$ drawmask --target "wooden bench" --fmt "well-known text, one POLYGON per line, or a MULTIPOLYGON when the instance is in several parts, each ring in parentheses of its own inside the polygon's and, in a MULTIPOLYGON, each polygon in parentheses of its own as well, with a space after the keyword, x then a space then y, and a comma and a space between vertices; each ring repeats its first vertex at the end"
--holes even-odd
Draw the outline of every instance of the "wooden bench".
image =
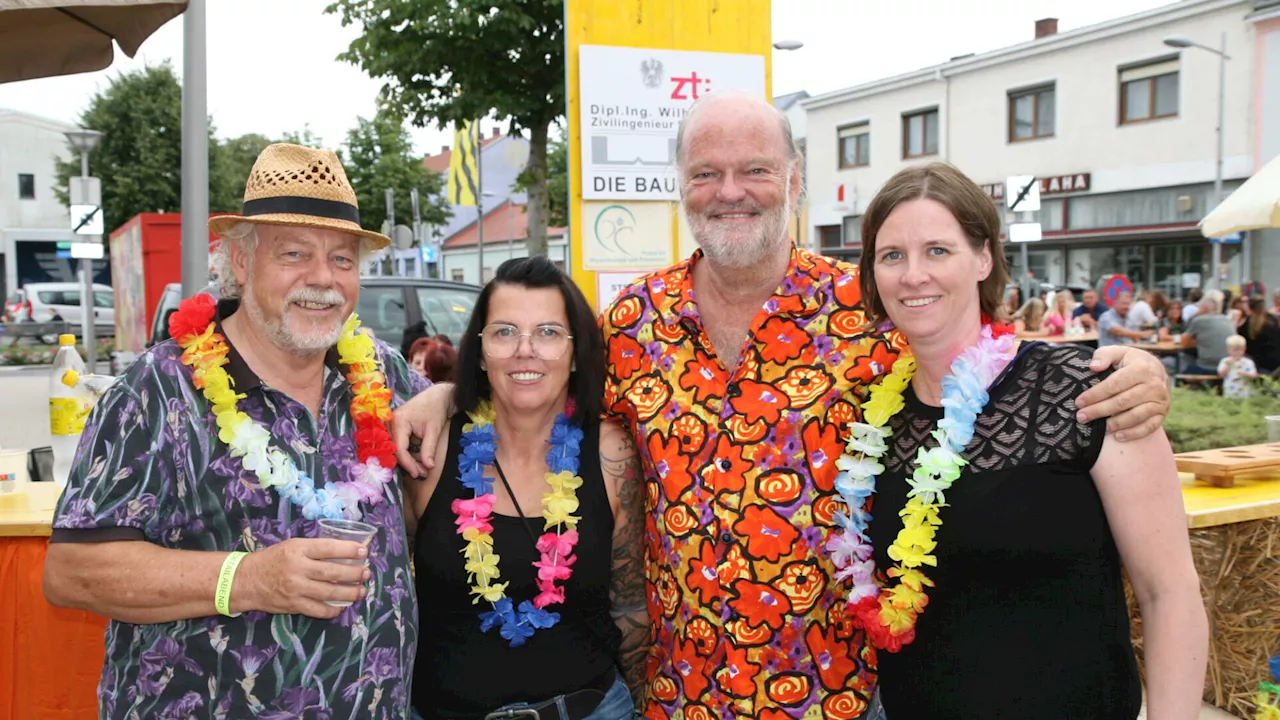
POLYGON ((55 344, 57 335, 71 332, 69 323, 61 322, 31 323, 11 323, 0 325, 0 339, 9 339, 9 346, 11 347, 18 344, 18 340, 24 337, 35 337, 48 344, 55 344), (49 343, 45 338, 50 336, 55 337, 54 343, 49 343))
POLYGON ((1180 373, 1175 375, 1175 383, 1180 383, 1185 385, 1212 389, 1216 392, 1220 392, 1221 388, 1221 378, 1216 375, 1188 374, 1184 374, 1180 373))

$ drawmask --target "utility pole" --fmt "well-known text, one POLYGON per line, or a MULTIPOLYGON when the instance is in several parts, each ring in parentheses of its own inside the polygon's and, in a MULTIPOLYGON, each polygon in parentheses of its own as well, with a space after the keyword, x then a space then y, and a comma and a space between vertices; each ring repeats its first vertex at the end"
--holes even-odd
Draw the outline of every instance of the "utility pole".
POLYGON ((184 15, 184 34, 182 95, 181 222, 182 291, 184 297, 191 297, 209 284, 209 204, 208 191, 209 187, 206 72, 205 0, 190 0, 184 15))

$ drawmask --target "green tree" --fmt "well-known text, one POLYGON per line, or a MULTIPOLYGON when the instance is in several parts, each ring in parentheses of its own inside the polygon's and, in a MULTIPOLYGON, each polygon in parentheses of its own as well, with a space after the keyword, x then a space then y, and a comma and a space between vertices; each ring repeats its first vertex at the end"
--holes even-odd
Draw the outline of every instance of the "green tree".
POLYGON ((547 154, 549 126, 563 113, 565 102, 564 69, 564 0, 336 0, 325 12, 341 15, 342 25, 359 24, 363 32, 339 58, 357 65, 373 78, 384 80, 383 97, 419 127, 433 122, 443 130, 459 122, 493 116, 510 124, 512 131, 524 129, 529 131, 530 153, 525 171, 529 200, 527 221, 529 254, 546 254, 548 221, 547 154))
POLYGON ((292 131, 284 133, 279 142, 289 143, 317 149, 325 147, 321 138, 313 133, 309 124, 304 124, 304 129, 300 132, 292 131))
POLYGON ((349 131, 342 154, 343 165, 359 200, 361 223, 366 229, 378 231, 386 219, 385 191, 389 188, 395 191, 395 214, 398 224, 410 224, 412 219, 410 190, 417 187, 421 220, 428 225, 443 225, 451 215, 451 208, 445 203, 443 193, 443 176, 427 169, 413 151, 412 140, 402 117, 386 106, 380 106, 373 119, 358 118, 358 125, 349 131))
MULTIPOLYGON (((80 116, 79 126, 104 133, 96 148, 90 152, 90 173, 102 180, 102 203, 106 228, 110 231, 142 212, 178 212, 181 208, 181 88, 171 65, 167 63, 122 73, 110 80, 107 87, 93 96, 80 116)), ((211 122, 209 126, 210 208, 226 205, 230 190, 225 184, 222 147, 214 138, 211 122)), ((69 147, 68 161, 57 161, 57 182, 53 189, 60 202, 68 202, 68 179, 81 173, 79 153, 69 147)))
POLYGON ((233 207, 229 209, 221 209, 217 211, 238 212, 243 198, 243 191, 254 163, 261 152, 274 141, 256 132, 233 138, 228 139, 222 143, 222 155, 224 178, 219 182, 235 192, 235 196, 232 200, 233 207))
MULTIPOLYGON (((549 204, 548 223, 550 227, 568 227, 568 198, 569 190, 568 179, 568 151, 567 138, 563 134, 549 141, 546 166, 546 184, 549 204)), ((522 174, 517 180, 517 189, 528 192, 526 175, 522 174)))

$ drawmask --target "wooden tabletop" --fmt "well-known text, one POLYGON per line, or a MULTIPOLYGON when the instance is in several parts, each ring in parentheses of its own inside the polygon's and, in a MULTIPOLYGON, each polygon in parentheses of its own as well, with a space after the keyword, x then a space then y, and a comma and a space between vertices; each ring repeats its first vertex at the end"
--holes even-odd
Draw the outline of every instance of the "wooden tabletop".
POLYGON ((1018 335, 1019 339, 1027 341, 1038 341, 1057 344, 1066 343, 1085 343, 1096 342, 1098 339, 1098 334, 1094 331, 1076 335, 1060 335, 1038 336, 1018 335))
POLYGON ((1280 471, 1272 470, 1251 475, 1237 476, 1233 487, 1225 488, 1215 487, 1204 481, 1197 481, 1190 473, 1179 473, 1183 486, 1184 504, 1186 508, 1189 528, 1202 528, 1280 516, 1280 471))
POLYGON ((20 537, 49 536, 55 507, 64 487, 52 482, 25 482, 18 485, 19 492, 10 494, 0 495, 0 537, 20 537))
POLYGON ((1175 343, 1171 341, 1162 341, 1154 343, 1144 342, 1138 343, 1134 343, 1133 346, 1158 354, 1176 354, 1181 352, 1186 349, 1180 344, 1175 343))

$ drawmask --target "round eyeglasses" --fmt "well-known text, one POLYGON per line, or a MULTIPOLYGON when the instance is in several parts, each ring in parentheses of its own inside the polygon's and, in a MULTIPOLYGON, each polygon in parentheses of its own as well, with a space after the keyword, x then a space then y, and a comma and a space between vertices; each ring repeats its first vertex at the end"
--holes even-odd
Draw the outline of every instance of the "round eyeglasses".
POLYGON ((520 333, 517 327, 507 324, 492 324, 485 327, 479 335, 482 341, 482 350, 486 356, 497 359, 505 359, 513 357, 517 353, 524 337, 529 338, 533 354, 538 358, 545 361, 553 361, 561 359, 570 348, 570 341, 574 338, 567 329, 557 325, 540 325, 531 333, 520 333))

